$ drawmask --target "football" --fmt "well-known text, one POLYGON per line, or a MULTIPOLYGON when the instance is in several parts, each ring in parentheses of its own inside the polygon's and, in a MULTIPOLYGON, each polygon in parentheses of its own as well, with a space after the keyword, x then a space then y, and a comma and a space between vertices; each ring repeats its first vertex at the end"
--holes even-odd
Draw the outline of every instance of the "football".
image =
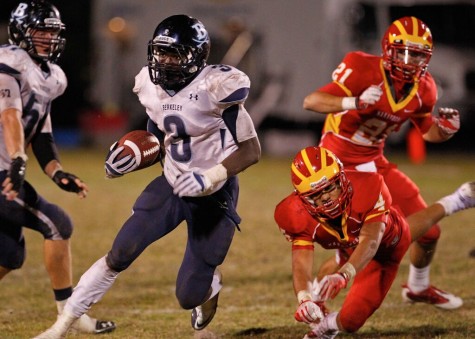
POLYGON ((153 164, 159 155, 160 153, 160 143, 157 137, 153 134, 144 130, 135 130, 129 132, 118 140, 118 147, 123 146, 125 147, 118 156, 118 160, 128 155, 134 156, 138 165, 136 170, 145 168, 153 164))

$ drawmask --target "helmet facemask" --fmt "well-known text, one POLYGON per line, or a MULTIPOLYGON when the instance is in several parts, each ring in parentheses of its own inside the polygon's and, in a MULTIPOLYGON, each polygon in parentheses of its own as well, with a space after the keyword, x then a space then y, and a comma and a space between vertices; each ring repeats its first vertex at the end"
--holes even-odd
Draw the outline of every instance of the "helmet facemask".
POLYGON ((188 84, 191 79, 195 76, 199 69, 195 63, 194 52, 191 47, 173 44, 169 45, 155 42, 153 40, 148 43, 148 65, 151 79, 154 84, 163 86, 164 88, 173 90, 180 89, 188 84), (173 59, 171 61, 166 59, 173 59))
POLYGON ((300 194, 299 195, 310 214, 311 214, 322 219, 334 219, 340 216, 349 207, 352 193, 352 188, 348 181, 344 172, 339 172, 341 173, 330 180, 326 180, 319 188, 300 194), (331 194, 333 190, 339 190, 339 194, 337 198, 333 199, 329 199, 318 206, 314 201, 321 198, 325 194, 331 194))
POLYGON ((292 182, 296 192, 302 200, 308 212, 314 216, 323 219, 333 219, 338 217, 349 207, 352 194, 352 187, 345 174, 342 164, 333 153, 321 147, 308 147, 300 151, 292 162, 291 173, 292 182), (325 201, 320 200, 326 194, 325 201), (334 195, 339 192, 338 196, 334 195))
POLYGON ((432 53, 430 50, 425 50, 418 47, 413 47, 402 44, 392 44, 389 48, 388 57, 385 61, 386 68, 389 70, 392 78, 397 80, 411 83, 416 82, 426 73, 427 69, 432 53))

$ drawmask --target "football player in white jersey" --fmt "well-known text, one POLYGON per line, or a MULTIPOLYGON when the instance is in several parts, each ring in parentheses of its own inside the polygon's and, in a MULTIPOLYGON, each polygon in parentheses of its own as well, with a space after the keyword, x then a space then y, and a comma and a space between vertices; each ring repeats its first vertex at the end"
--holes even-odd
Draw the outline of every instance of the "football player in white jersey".
MULTIPOLYGON (((0 45, 0 182, 1 186, 0 205, 0 280, 12 270, 20 268, 25 260, 25 242, 22 228, 27 227, 43 234, 45 264, 55 296, 58 312, 61 313, 65 303, 72 293, 72 275, 70 245, 69 239, 72 233, 73 225, 69 216, 58 206, 47 201, 25 180, 27 159, 25 148, 31 144, 33 152, 45 174, 49 177, 63 190, 76 193, 81 198, 85 198, 88 191, 87 185, 74 175, 63 171, 58 156, 56 147, 53 139, 50 112, 52 100, 61 95, 65 90, 67 82, 64 72, 55 62, 63 51, 66 40, 61 36, 65 26, 56 7, 45 1, 34 1, 27 3, 20 3, 12 12, 8 28, 10 45, 0 45)), ((84 314, 73 326, 76 330, 86 333, 101 333, 115 330, 115 324, 108 321, 99 321, 84 314)))
MULTIPOLYGON (((196 19, 185 15, 175 15, 167 18, 158 25, 148 45, 148 66, 143 68, 136 77, 134 90, 149 117, 147 129, 158 136, 162 147, 161 158, 165 172, 153 180, 140 195, 133 206, 133 213, 118 233, 109 252, 95 263, 84 273, 56 323, 36 338, 60 338, 66 334, 72 322, 86 312, 94 303, 98 302, 112 285, 120 272, 125 270, 151 244, 175 229, 183 221, 187 222, 188 237, 185 253, 176 282, 176 296, 182 308, 191 310, 191 325, 196 330, 202 330, 209 324, 216 312, 221 285, 221 276, 218 268, 225 259, 235 232, 241 220, 236 211, 238 195, 238 179, 236 175, 258 161, 261 153, 260 146, 252 121, 244 106, 250 87, 249 78, 239 70, 227 65, 207 65, 210 43, 208 34, 203 24, 196 19)), ((134 163, 116 159, 120 149, 115 142, 106 159, 106 174, 110 177, 118 177, 135 169, 134 163)))

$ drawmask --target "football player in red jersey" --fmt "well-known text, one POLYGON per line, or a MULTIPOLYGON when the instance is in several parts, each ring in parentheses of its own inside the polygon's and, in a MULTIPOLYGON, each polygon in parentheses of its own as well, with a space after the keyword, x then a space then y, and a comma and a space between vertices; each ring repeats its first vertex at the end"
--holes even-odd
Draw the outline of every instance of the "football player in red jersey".
POLYGON ((295 190, 277 205, 275 212, 275 220, 287 239, 292 242, 292 269, 294 290, 299 302, 295 316, 296 320, 310 324, 312 329, 304 338, 334 338, 339 331, 356 332, 382 303, 396 276, 400 263, 411 243, 423 235, 433 224, 454 213, 475 206, 475 182, 465 183, 452 194, 445 197, 428 207, 406 218, 392 204, 392 199, 383 177, 377 173, 343 169, 343 165, 333 153, 322 147, 313 146, 301 150, 294 159, 291 168, 291 179, 295 190), (311 286, 315 242, 326 249, 335 249, 338 254, 339 271, 330 273, 311 286), (327 314, 322 305, 327 299, 332 299, 351 282, 352 283, 340 311, 327 314))
MULTIPOLYGON (((437 143, 449 140, 460 128, 459 112, 452 108, 438 108, 438 117, 431 115, 437 100, 436 84, 427 69, 433 48, 432 34, 426 24, 414 17, 403 17, 393 22, 386 31, 382 40, 382 56, 371 55, 358 51, 348 53, 332 74, 333 81, 306 96, 303 105, 306 110, 327 114, 320 145, 334 152, 347 168, 367 172, 377 172, 382 175, 389 190, 394 204, 399 206, 406 217, 423 209, 427 206, 414 182, 383 156, 383 150, 386 139, 391 132, 397 131, 406 120, 410 120, 423 135, 424 140, 437 143)), ((407 284, 403 285, 402 295, 404 300, 411 302, 425 302, 444 309, 455 309, 462 305, 462 299, 436 288, 430 284, 430 266, 440 234, 440 227, 436 224, 420 239, 411 246, 410 255, 411 262, 407 284)))

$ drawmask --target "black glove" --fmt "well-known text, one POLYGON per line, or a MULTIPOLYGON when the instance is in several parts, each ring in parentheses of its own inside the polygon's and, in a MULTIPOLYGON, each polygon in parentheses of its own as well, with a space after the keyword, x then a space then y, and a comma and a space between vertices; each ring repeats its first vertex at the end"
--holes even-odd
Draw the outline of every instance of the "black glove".
POLYGON ((66 191, 71 192, 78 193, 82 191, 82 188, 78 186, 74 179, 78 179, 78 177, 72 174, 65 172, 61 170, 57 170, 52 179, 60 188, 66 191), (64 182, 63 184, 62 179, 67 179, 68 181, 65 185, 64 182))
POLYGON ((17 192, 19 192, 23 184, 25 178, 26 170, 26 160, 22 157, 19 156, 13 159, 12 160, 7 175, 9 177, 13 187, 12 189, 17 192))

